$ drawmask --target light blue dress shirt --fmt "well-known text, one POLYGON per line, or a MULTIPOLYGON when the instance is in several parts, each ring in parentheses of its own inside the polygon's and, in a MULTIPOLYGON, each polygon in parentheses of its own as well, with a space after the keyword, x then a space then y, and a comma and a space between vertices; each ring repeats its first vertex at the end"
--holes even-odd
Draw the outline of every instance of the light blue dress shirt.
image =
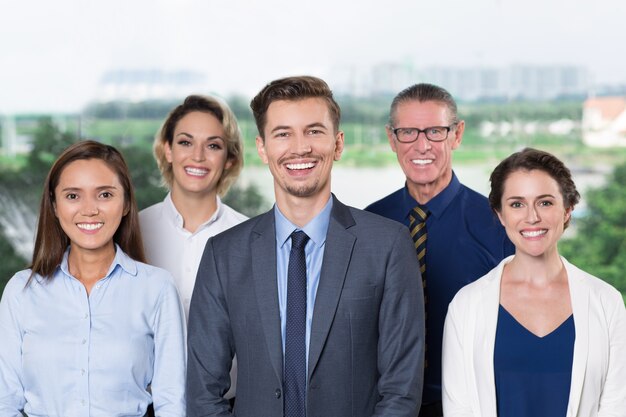
POLYGON ((26 286, 31 270, 19 271, 7 284, 0 305, 0 417, 21 416, 22 409, 31 417, 45 416, 56 417, 143 416, 149 403, 153 402, 157 416, 185 416, 184 392, 186 357, 185 326, 182 309, 171 275, 164 270, 135 261, 116 246, 116 255, 106 276, 96 283, 88 296, 84 286, 68 272, 68 249, 51 280, 38 275, 26 286))
POLYGON ((307 275, 307 307, 306 330, 306 348, 307 368, 308 370, 309 346, 312 320, 317 290, 319 283, 326 239, 332 207, 332 197, 317 216, 301 229, 293 224, 282 214, 277 206, 274 206, 276 234, 277 270, 278 297, 281 320, 281 330, 283 353, 285 348, 287 295, 288 269, 291 241, 290 236, 294 230, 303 230, 310 238, 305 247, 307 275))

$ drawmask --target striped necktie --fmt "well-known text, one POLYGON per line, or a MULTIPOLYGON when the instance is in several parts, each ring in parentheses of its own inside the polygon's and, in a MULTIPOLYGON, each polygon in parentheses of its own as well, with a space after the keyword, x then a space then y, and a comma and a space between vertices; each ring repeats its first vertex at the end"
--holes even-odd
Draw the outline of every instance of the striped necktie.
MULTIPOLYGON (((425 258, 427 235, 426 220, 430 213, 426 207, 418 205, 409 212, 409 217, 410 221, 409 226, 411 236, 413 240, 419 262, 424 294, 424 304, 426 309, 427 301, 426 268, 425 258)), ((427 356, 427 346, 425 346, 426 355, 425 364, 424 363, 425 369, 428 365, 427 356)), ((427 321, 427 312, 425 318, 427 321)))
POLYGON ((425 288, 425 278, 426 266, 425 262, 426 246, 427 235, 426 220, 430 213, 426 207, 420 206, 419 205, 410 210, 409 217, 410 221, 409 228, 415 247, 420 266, 420 270, 424 286, 425 288))

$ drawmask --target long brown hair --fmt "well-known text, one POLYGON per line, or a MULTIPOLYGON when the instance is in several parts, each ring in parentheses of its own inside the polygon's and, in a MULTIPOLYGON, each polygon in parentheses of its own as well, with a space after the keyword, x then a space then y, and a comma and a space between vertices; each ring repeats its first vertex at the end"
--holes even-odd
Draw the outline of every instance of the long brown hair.
POLYGON ((113 238, 114 242, 118 244, 124 252, 137 261, 146 262, 139 225, 138 210, 134 195, 134 190, 127 165, 121 153, 112 146, 89 140, 77 142, 64 150, 54 163, 49 172, 45 181, 41 200, 37 230, 31 268, 31 279, 36 273, 47 279, 52 278, 56 268, 60 265, 65 251, 70 242, 68 237, 62 228, 54 210, 55 196, 55 191, 63 171, 70 163, 79 160, 99 159, 105 162, 108 167, 115 172, 124 190, 124 200, 129 210, 123 218, 113 238))

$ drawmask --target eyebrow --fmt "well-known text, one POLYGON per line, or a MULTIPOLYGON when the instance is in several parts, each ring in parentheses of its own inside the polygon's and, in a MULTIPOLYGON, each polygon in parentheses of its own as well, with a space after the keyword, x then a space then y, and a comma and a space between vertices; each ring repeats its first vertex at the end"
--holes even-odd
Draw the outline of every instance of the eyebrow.
MULTIPOLYGON (((191 139, 194 139, 194 136, 188 133, 184 132, 177 133, 175 137, 182 135, 191 139)), ((214 140, 218 139, 224 141, 224 140, 221 136, 217 135, 213 135, 215 136, 211 136, 204 138, 207 140, 214 140)))
MULTIPOLYGON (((315 127, 319 128, 328 129, 326 125, 321 122, 315 122, 305 126, 306 129, 314 128, 315 127)), ((291 126, 284 125, 280 125, 275 127, 270 131, 270 133, 274 133, 275 131, 284 130, 290 130, 294 128, 291 126)))
MULTIPOLYGON (((536 197, 536 199, 549 198, 556 198, 556 197, 550 194, 544 194, 536 197)), ((508 200, 515 200, 520 199, 525 200, 526 198, 527 197, 519 196, 511 196, 506 199, 508 200)))
POLYGON ((306 126, 308 128, 318 127, 322 128, 327 129, 327 126, 320 122, 316 122, 306 126))
MULTIPOLYGON (((96 187, 96 191, 101 191, 106 190, 113 189, 117 190, 117 187, 114 185, 104 185, 102 186, 96 187)), ((73 191, 74 192, 83 190, 82 188, 76 187, 67 187, 60 190, 63 192, 73 191)))

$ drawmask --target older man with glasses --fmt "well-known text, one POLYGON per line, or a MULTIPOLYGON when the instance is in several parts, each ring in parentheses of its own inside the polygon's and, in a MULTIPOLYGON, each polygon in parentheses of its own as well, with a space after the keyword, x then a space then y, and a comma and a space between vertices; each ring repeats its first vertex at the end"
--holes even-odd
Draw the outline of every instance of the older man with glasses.
POLYGON ((400 92, 392 101, 389 123, 386 127, 389 142, 406 177, 404 187, 367 207, 367 210, 403 223, 410 229, 420 266, 426 301, 426 357, 423 394, 420 417, 442 416, 441 355, 443 327, 448 305, 460 288, 486 274, 504 258, 515 251, 504 230, 491 211, 486 197, 461 184, 452 169, 452 152, 460 146, 465 128, 465 122, 459 119, 454 98, 443 88, 429 84, 416 84, 400 92))

